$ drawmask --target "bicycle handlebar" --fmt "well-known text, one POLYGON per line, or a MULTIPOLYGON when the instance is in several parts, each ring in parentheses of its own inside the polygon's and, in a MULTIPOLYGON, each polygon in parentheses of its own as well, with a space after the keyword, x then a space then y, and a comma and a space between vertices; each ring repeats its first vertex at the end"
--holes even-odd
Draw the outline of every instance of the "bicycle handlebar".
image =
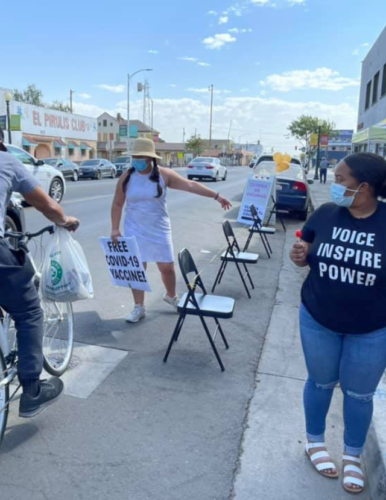
POLYGON ((55 226, 51 225, 50 225, 34 233, 28 232, 5 232, 4 236, 6 237, 13 238, 18 240, 27 239, 28 241, 43 234, 47 232, 48 233, 53 234, 55 230, 55 226))

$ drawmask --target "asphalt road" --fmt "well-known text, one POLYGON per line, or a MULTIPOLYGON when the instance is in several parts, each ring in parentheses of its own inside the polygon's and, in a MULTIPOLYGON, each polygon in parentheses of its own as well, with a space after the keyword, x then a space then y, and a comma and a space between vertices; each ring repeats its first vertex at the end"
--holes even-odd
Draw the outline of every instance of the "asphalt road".
MULTIPOLYGON (((87 256, 93 277, 95 299, 74 304, 77 346, 66 395, 56 404, 34 419, 28 421, 17 418, 17 402, 12 405, 8 429, 0 453, 0 489, 5 498, 39 500, 43 499, 68 500, 88 499, 171 500, 221 500, 231 499, 234 475, 241 451, 240 447, 248 405, 254 389, 254 377, 275 298, 281 264, 284 238, 280 229, 271 239, 274 250, 273 258, 269 260, 256 238, 249 249, 260 254, 259 263, 250 270, 256 287, 249 301, 234 268, 230 267, 216 293, 233 297, 237 300, 234 318, 222 322, 231 348, 226 352, 217 337, 217 344, 227 371, 221 373, 198 319, 188 319, 166 365, 162 360, 173 330, 177 317, 162 299, 163 288, 155 265, 149 265, 149 280, 154 292, 147 296, 148 317, 137 325, 127 325, 123 317, 131 311, 132 301, 129 291, 112 286, 98 240, 98 236, 108 236, 110 231, 109 212, 116 181, 114 180, 68 182, 68 191, 62 205, 67 213, 79 217, 82 224, 76 236, 87 256)), ((229 218, 243 244, 248 232, 236 223, 243 188, 249 172, 247 168, 230 168, 227 182, 207 183, 232 201, 233 209, 225 214, 213 200, 174 191, 167 193, 176 253, 185 246, 190 250, 208 287, 212 285, 220 263, 217 253, 226 245, 221 225, 225 218, 229 218)), ((26 217, 29 230, 39 229, 46 221, 32 209, 27 209, 26 217)), ((179 292, 184 293, 184 286, 179 275, 179 292)))

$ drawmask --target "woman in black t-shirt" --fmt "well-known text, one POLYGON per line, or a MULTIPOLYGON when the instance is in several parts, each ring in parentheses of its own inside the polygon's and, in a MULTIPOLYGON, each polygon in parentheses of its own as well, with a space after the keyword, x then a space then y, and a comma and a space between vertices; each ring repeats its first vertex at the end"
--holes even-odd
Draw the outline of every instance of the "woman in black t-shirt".
POLYGON ((331 187, 331 196, 333 203, 327 203, 314 212, 303 228, 301 240, 294 245, 291 251, 291 258, 298 267, 310 266, 310 271, 302 289, 302 303, 300 311, 300 325, 302 344, 308 371, 308 378, 304 392, 304 403, 307 432, 307 453, 318 472, 329 478, 338 478, 338 472, 327 451, 324 442, 325 424, 335 385, 340 382, 344 397, 344 419, 345 425, 343 467, 343 486, 348 492, 359 493, 364 489, 364 476, 359 462, 373 414, 373 397, 386 365, 386 203, 378 201, 379 197, 386 198, 386 161, 378 155, 367 153, 360 153, 347 156, 335 169, 335 182, 331 187))

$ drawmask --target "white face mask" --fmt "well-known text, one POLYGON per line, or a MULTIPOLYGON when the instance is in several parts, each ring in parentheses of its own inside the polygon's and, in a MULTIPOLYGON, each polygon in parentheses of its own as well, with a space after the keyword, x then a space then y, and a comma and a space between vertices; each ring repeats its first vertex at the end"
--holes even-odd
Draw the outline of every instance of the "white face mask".
POLYGON ((359 191, 361 185, 355 190, 350 189, 345 186, 341 185, 342 184, 332 183, 331 188, 330 195, 333 202, 342 207, 347 207, 347 208, 351 207, 356 195, 359 191), (354 193, 352 196, 345 196, 347 191, 354 193))

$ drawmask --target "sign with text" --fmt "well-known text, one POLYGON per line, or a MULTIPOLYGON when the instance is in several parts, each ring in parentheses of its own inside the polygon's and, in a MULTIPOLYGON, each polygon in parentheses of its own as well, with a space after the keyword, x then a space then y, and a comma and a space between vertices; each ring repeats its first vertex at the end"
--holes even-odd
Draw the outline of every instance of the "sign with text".
POLYGON ((275 200, 276 192, 276 177, 272 176, 265 178, 251 175, 248 180, 245 188, 239 213, 238 222, 249 225, 253 225, 253 219, 250 210, 250 206, 254 205, 261 220, 266 223, 270 214, 270 208, 273 204, 272 199, 272 195, 275 200))
POLYGON ((21 119, 20 115, 15 114, 17 115, 12 114, 10 117, 10 130, 13 131, 21 131, 21 119))
POLYGON ((127 125, 120 125, 119 128, 119 136, 122 137, 127 137, 127 129, 128 131, 127 125))
POLYGON ((328 146, 329 142, 329 135, 327 134, 321 134, 320 137, 320 145, 323 147, 328 146))
POLYGON ((101 237, 100 242, 105 255, 105 259, 114 285, 129 288, 151 292, 151 291, 143 265, 135 237, 119 237, 116 245, 111 238, 101 237))
MULTIPOLYGON (((64 137, 72 139, 80 139, 97 141, 97 120, 93 118, 78 115, 15 101, 11 101, 10 106, 12 115, 18 115, 21 122, 21 131, 26 134, 42 136, 47 136, 64 137)), ((4 91, 0 90, 0 115, 6 114, 6 109, 4 97, 4 91)))

